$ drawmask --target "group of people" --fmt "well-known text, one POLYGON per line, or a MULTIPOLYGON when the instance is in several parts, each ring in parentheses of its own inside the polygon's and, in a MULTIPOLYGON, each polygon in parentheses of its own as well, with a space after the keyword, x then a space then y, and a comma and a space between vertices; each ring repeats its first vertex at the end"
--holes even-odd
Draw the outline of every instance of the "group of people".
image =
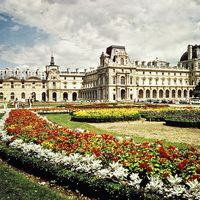
MULTIPOLYGON (((19 101, 19 100, 17 97, 13 102, 14 108, 16 109, 20 108, 20 105, 23 109, 25 106, 25 98, 24 101, 19 101)), ((4 98, 3 103, 4 111, 6 111, 7 110, 8 102, 6 99, 7 98, 4 98)), ((32 98, 28 98, 28 102, 29 108, 31 108, 33 103, 33 102, 32 98)))

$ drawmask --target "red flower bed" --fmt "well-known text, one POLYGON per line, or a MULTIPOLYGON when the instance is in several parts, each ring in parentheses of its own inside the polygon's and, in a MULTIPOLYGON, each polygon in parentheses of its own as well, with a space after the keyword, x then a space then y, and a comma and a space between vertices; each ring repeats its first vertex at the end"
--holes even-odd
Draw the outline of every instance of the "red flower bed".
POLYGON ((55 151, 66 151, 67 154, 73 153, 90 154, 94 154, 106 163, 113 161, 119 161, 131 172, 136 172, 143 176, 151 174, 158 175, 164 179, 170 174, 174 175, 177 174, 185 180, 192 179, 200 179, 200 154, 194 147, 186 146, 185 149, 180 150, 173 146, 166 146, 161 142, 150 143, 146 142, 142 144, 136 144, 131 140, 119 140, 111 135, 106 134, 98 135, 92 132, 85 132, 83 133, 54 125, 51 124, 31 111, 19 109, 21 110, 12 110, 5 123, 5 128, 9 135, 14 135, 13 139, 21 139, 27 142, 33 142, 41 145, 46 148, 49 148, 55 151))

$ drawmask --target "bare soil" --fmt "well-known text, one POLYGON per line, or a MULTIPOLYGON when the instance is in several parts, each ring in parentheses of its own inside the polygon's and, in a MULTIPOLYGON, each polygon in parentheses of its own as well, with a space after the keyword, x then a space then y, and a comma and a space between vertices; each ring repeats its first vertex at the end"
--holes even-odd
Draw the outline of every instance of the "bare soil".
POLYGON ((147 138, 152 138, 162 140, 171 141, 169 142, 184 143, 194 145, 200 145, 200 129, 196 128, 187 128, 173 127, 164 125, 164 122, 152 122, 141 120, 139 121, 115 122, 113 123, 89 123, 92 125, 98 128, 104 129, 106 131, 113 132, 122 136, 136 136, 147 138))

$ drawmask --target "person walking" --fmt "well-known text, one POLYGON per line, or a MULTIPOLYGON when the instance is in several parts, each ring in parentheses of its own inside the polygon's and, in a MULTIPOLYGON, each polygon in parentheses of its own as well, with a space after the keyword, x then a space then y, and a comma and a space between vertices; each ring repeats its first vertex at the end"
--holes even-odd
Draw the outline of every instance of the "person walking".
POLYGON ((19 107, 19 101, 17 97, 14 102, 15 109, 18 109, 19 107))
POLYGON ((32 98, 29 97, 28 100, 29 108, 32 108, 32 98))

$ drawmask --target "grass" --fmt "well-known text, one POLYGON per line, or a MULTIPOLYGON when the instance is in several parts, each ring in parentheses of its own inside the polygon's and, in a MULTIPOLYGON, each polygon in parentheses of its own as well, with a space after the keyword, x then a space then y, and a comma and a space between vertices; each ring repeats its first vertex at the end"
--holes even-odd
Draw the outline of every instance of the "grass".
POLYGON ((80 128, 85 129, 91 131, 93 131, 98 134, 107 133, 113 134, 113 132, 107 131, 104 130, 100 128, 96 128, 96 127, 85 122, 80 122, 70 121, 71 119, 71 115, 67 114, 49 114, 45 115, 49 120, 60 125, 64 127, 67 127, 71 129, 80 128))
POLYGON ((4 199, 15 200, 66 200, 71 199, 62 194, 57 192, 51 189, 46 186, 40 185, 40 184, 28 179, 24 174, 20 173, 9 166, 0 160, 0 200, 6 200, 4 199))
MULTIPOLYGON (((194 129, 186 129, 174 127, 169 127, 164 125, 160 122, 149 122, 141 121, 127 122, 105 123, 92 123, 70 121, 71 117, 69 114, 49 114, 45 115, 49 120, 62 126, 70 128, 81 128, 89 130, 99 134, 106 133, 111 134, 115 136, 128 136, 132 137, 136 144, 137 143, 141 143, 147 141, 154 142, 158 140, 162 140, 167 145, 172 145, 176 146, 180 148, 184 148, 190 137, 190 141, 193 134, 194 137, 194 129), (186 134, 187 138, 183 138, 183 140, 180 139, 181 137, 182 132, 186 132, 186 134)), ((198 139, 197 137, 191 144, 198 147, 199 148, 197 143, 196 143, 196 139, 197 141, 198 143, 198 139)))

